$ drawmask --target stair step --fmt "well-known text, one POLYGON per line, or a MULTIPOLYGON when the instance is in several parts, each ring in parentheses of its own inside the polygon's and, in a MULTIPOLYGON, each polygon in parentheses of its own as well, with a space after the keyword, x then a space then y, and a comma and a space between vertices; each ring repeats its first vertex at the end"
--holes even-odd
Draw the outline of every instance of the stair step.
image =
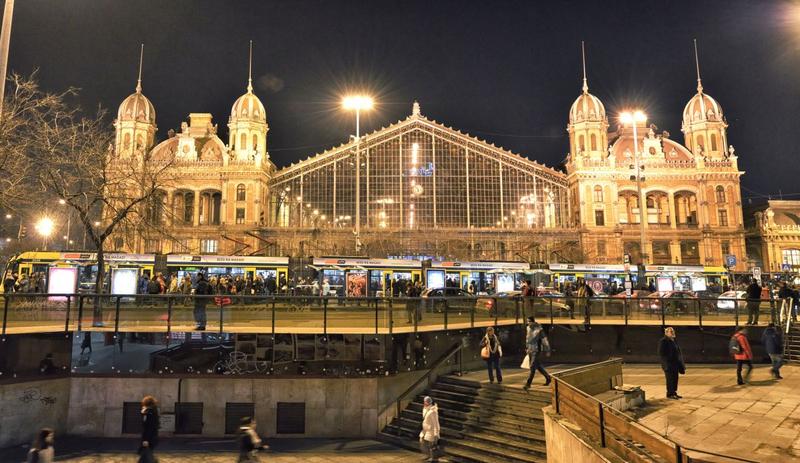
POLYGON ((513 401, 521 401, 525 402, 532 401, 550 402, 551 398, 551 393, 549 389, 540 390, 532 389, 527 392, 520 387, 516 388, 501 386, 488 387, 479 389, 468 388, 451 384, 436 383, 432 388, 436 390, 460 395, 466 397, 477 397, 491 399, 497 399, 513 401))
POLYGON ((483 432, 473 432, 465 434, 465 439, 485 442, 488 445, 505 448, 514 451, 519 451, 523 453, 528 453, 542 456, 546 456, 546 446, 544 436, 539 439, 526 439, 518 436, 512 439, 501 437, 483 432))
MULTIPOLYGON (((493 409, 495 410, 489 410, 479 405, 472 406, 465 404, 443 400, 438 401, 442 407, 438 409, 440 415, 457 417, 462 418, 466 415, 471 414, 482 417, 492 416, 496 416, 524 423, 536 420, 542 420, 543 414, 541 410, 531 410, 526 413, 517 413, 514 411, 493 409)), ((423 408, 422 400, 411 403, 408 408, 416 411, 421 412, 423 408)))
MULTIPOLYGON (((440 413, 440 423, 443 427, 447 427, 454 430, 473 429, 482 429, 488 427, 495 429, 499 432, 510 434, 529 433, 543 433, 544 425, 542 419, 522 422, 514 420, 510 420, 500 417, 481 417, 465 415, 457 417, 446 416, 440 413)), ((401 417, 416 423, 421 423, 422 416, 420 412, 416 412, 412 410, 403 410, 401 417)))
MULTIPOLYGON (((440 419, 442 434, 457 437, 464 437, 485 436, 485 440, 499 440, 505 442, 519 442, 525 444, 536 443, 544 443, 545 439, 543 426, 538 425, 521 427, 511 427, 501 423, 477 422, 468 421, 464 422, 440 419)), ((417 435, 421 428, 421 420, 406 414, 392 421, 391 425, 404 431, 410 436, 417 435)))
MULTIPOLYGON (((507 410, 509 409, 523 411, 529 411, 540 410, 545 407, 551 405, 550 401, 531 400, 527 401, 511 400, 500 398, 471 397, 436 389, 432 389, 425 393, 434 398, 434 401, 438 402, 442 401, 453 402, 471 406, 478 406, 494 410, 507 410)), ((422 396, 417 400, 421 401, 424 396, 422 396)))
POLYGON ((446 454, 452 448, 469 450, 482 453, 486 456, 484 461, 489 462, 494 461, 520 463, 537 463, 546 461, 546 457, 540 454, 533 454, 517 451, 513 451, 503 448, 495 448, 472 441, 468 440, 448 440, 442 439, 442 444, 446 454))

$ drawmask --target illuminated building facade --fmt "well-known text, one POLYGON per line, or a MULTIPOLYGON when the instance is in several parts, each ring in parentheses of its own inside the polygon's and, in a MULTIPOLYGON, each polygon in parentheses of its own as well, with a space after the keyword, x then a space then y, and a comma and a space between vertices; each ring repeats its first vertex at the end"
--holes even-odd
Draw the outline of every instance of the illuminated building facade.
POLYGON ((800 273, 800 201, 794 200, 770 200, 764 205, 755 209, 752 219, 747 221, 747 238, 749 255, 753 258, 753 264, 762 268, 764 272, 774 273, 783 272, 800 273))

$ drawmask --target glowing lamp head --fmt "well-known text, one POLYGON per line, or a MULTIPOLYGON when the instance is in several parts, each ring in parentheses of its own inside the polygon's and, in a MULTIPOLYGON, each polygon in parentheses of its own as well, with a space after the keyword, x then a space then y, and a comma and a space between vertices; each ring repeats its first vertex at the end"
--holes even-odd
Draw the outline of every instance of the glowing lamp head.
POLYGON ((373 99, 367 96, 361 95, 354 95, 350 96, 347 96, 342 99, 342 107, 346 110, 355 110, 359 111, 372 109, 374 104, 373 99))
POLYGON ((36 223, 35 227, 37 231, 41 236, 46 237, 50 236, 54 230, 55 224, 51 218, 47 217, 43 217, 36 223))
POLYGON ((622 112, 619 116, 620 121, 624 124, 628 124, 644 122, 647 120, 647 116, 643 111, 639 110, 629 111, 622 112))

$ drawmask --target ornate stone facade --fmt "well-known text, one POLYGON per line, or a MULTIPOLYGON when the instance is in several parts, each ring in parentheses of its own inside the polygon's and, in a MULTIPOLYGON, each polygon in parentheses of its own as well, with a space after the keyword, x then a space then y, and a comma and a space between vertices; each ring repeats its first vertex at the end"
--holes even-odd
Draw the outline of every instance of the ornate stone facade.
POLYGON ((797 274, 800 270, 800 201, 794 200, 769 200, 767 204, 756 208, 752 219, 747 221, 747 240, 748 252, 753 260, 753 264, 761 267, 764 272, 774 273, 787 271, 797 274))

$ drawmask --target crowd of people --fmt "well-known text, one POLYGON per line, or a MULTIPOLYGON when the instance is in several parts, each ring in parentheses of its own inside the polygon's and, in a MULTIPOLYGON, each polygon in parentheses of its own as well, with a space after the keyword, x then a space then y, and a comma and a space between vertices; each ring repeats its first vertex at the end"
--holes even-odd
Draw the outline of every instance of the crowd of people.
POLYGON ((29 275, 25 274, 20 275, 14 272, 8 271, 5 275, 3 282, 3 287, 4 293, 46 293, 47 289, 46 278, 44 272, 34 272, 29 275))

